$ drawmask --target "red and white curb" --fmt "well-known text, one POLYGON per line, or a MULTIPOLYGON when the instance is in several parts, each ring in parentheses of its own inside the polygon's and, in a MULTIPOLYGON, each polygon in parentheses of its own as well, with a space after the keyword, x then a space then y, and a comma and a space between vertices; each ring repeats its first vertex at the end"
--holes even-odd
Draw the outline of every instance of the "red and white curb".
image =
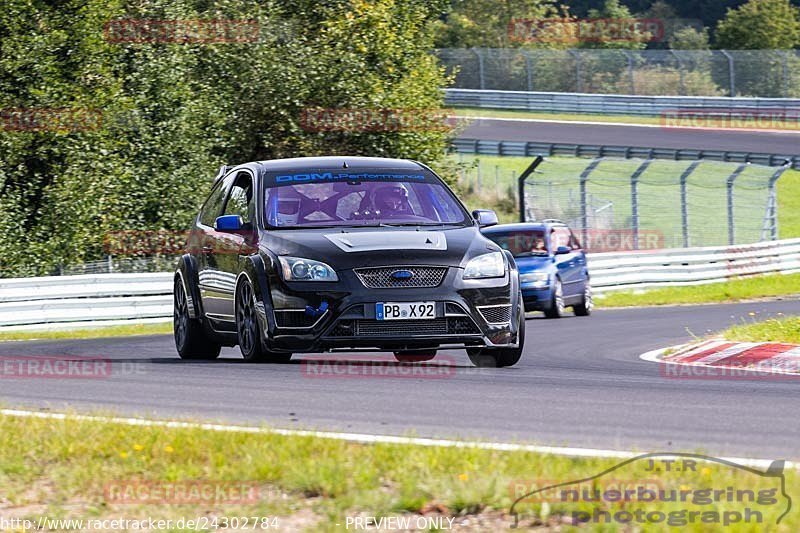
MULTIPOLYGON (((646 361, 659 363, 663 365, 680 365, 697 369, 720 369, 724 371, 715 373, 715 377, 722 377, 735 375, 748 376, 800 376, 800 345, 783 343, 755 342, 735 342, 716 338, 709 340, 655 350, 643 354, 639 357, 646 361)), ((691 377, 692 372, 666 371, 665 375, 672 377, 691 377)))

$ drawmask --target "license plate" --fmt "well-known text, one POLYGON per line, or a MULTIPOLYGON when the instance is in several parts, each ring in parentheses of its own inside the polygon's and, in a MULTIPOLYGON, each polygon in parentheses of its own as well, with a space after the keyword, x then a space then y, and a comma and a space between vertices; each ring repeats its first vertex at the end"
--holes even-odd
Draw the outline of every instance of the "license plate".
POLYGON ((421 319, 436 319, 435 302, 419 302, 397 303, 386 303, 380 302, 376 304, 376 320, 398 320, 421 319))

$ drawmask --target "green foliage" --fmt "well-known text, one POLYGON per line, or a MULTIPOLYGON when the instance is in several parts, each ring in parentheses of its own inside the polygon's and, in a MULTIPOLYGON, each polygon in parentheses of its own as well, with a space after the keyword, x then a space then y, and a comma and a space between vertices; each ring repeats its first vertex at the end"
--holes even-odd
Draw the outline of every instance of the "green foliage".
POLYGON ((751 0, 737 9, 729 9, 725 18, 718 25, 716 34, 718 47, 725 49, 791 49, 800 44, 800 9, 793 6, 789 0, 751 0))
POLYGON ((443 156, 447 132, 435 129, 407 132, 321 132, 304 130, 301 116, 309 108, 386 108, 427 112, 441 107, 446 77, 429 52, 434 42, 428 27, 444 8, 442 0, 334 0, 327 2, 233 1, 169 0, 74 0, 58 3, 6 0, 0 14, 0 110, 34 109, 45 122, 34 128, 0 127, 0 276, 49 274, 59 265, 97 259, 103 255, 104 234, 118 230, 185 229, 208 191, 209 181, 220 164, 290 156, 341 154, 411 157, 434 163, 443 156), (241 42, 116 42, 103 32, 108 22, 122 19, 250 21, 253 26, 241 42), (55 109, 102 119, 88 128, 53 126, 55 109))

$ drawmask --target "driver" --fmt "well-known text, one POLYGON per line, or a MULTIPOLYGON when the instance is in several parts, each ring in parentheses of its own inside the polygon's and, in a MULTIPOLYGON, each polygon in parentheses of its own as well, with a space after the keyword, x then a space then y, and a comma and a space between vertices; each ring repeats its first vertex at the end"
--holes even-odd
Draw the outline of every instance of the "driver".
POLYGON ((399 184, 383 187, 375 191, 374 202, 375 208, 380 211, 381 216, 393 216, 405 214, 411 214, 410 205, 408 199, 408 192, 404 185, 399 184))

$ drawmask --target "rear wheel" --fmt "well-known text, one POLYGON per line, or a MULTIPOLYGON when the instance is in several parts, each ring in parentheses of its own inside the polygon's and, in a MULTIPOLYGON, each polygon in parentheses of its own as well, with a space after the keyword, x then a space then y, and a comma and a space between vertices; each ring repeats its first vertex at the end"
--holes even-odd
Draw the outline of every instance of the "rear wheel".
POLYGON ((544 311, 545 316, 548 318, 561 318, 564 314, 565 308, 563 296, 563 289, 561 281, 557 278, 556 278, 551 301, 549 308, 544 311))
POLYGON ((592 291, 591 286, 588 279, 585 284, 584 292, 581 303, 573 306, 573 310, 576 316, 588 316, 591 314, 593 307, 593 302, 592 291))
POLYGON ((188 299, 183 284, 180 279, 176 279, 174 286, 173 330, 176 348, 181 359, 208 360, 217 358, 220 354, 221 346, 206 335, 201 322, 197 319, 191 318, 189 314, 188 299))
POLYGON ((404 363, 410 363, 423 362, 431 360, 436 356, 437 350, 407 350, 403 351, 397 351, 393 353, 397 361, 404 363))
POLYGON ((467 353, 472 363, 478 367, 494 367, 498 368, 512 366, 518 362, 523 352, 524 347, 526 324, 521 298, 520 300, 518 319, 518 346, 515 348, 471 348, 467 349, 467 353))
POLYGON ((255 299, 253 289, 249 281, 244 281, 237 286, 236 303, 236 325, 239 347, 244 359, 251 362, 285 363, 291 359, 291 354, 271 352, 265 348, 259 326, 255 305, 255 299))

